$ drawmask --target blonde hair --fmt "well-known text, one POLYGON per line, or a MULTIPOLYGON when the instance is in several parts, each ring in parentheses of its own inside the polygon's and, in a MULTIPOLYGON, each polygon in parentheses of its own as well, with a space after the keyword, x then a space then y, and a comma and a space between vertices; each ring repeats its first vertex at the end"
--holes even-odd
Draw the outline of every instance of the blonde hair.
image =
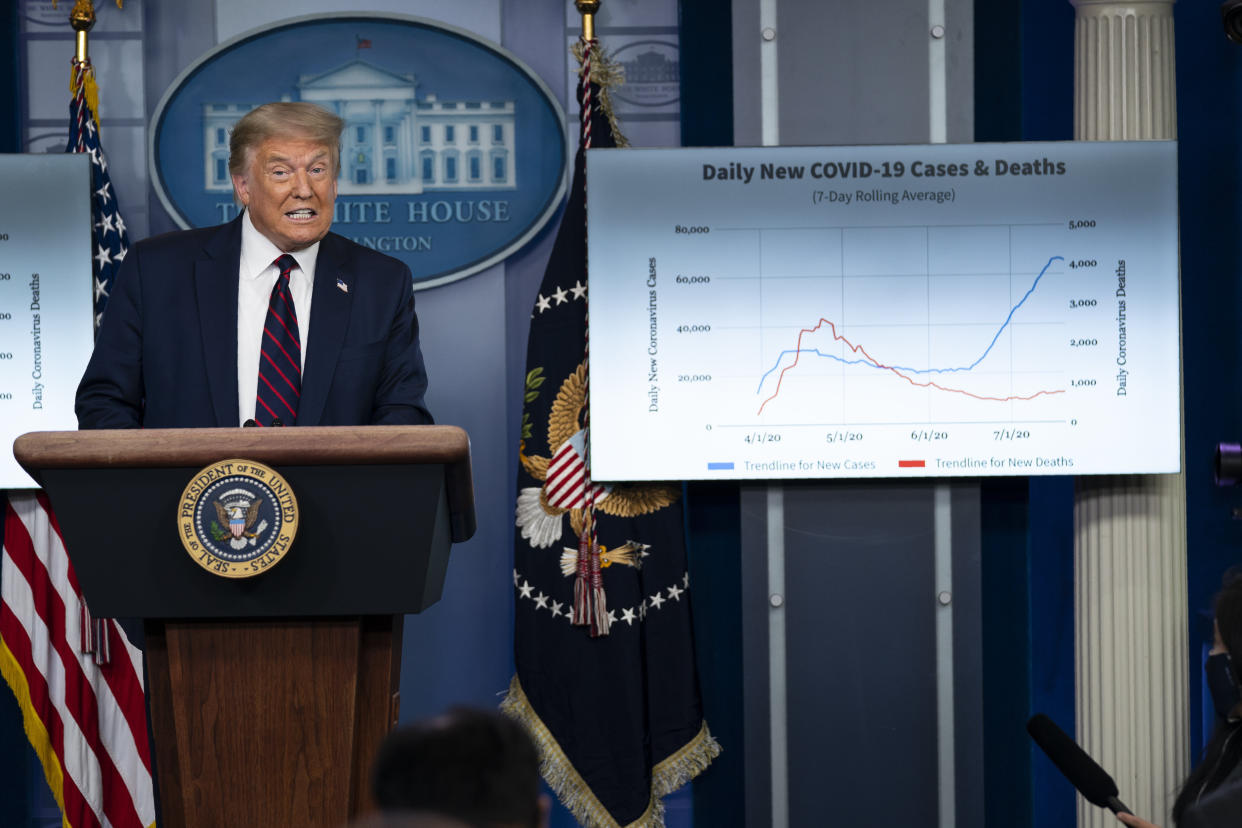
POLYGON ((331 149, 333 169, 339 173, 340 149, 340 137, 345 125, 344 120, 320 106, 305 102, 274 102, 261 105, 247 113, 234 125, 230 140, 229 172, 233 175, 244 175, 255 150, 265 141, 274 138, 292 138, 305 139, 324 144, 331 149))

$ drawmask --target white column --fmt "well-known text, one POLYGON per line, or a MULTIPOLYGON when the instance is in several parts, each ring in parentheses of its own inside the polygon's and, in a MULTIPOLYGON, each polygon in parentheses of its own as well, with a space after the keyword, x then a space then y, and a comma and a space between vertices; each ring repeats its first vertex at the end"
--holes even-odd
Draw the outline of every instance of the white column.
MULTIPOLYGON (((1077 477, 1075 499, 1076 708, 1078 742, 1116 779, 1122 800, 1138 814, 1158 824, 1169 826, 1172 801, 1188 770, 1187 611, 1185 475, 1077 477)), ((1075 140, 1171 139, 1176 137, 1173 0, 1069 0, 1076 8, 1075 81, 1075 140)), ((1079 799, 1079 826, 1117 826, 1111 814, 1079 799)))

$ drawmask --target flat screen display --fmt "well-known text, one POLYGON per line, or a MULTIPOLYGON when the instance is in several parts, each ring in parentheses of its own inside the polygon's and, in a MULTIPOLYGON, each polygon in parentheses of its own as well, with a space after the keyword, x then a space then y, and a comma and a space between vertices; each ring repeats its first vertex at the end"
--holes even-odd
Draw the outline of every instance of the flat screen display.
POLYGON ((900 477, 1157 473, 1179 471, 1179 320, 1176 144, 1171 142, 1087 142, 908 146, 592 150, 588 154, 590 345, 590 455, 596 480, 900 477))
POLYGON ((0 180, 4 186, 0 204, 0 444, 0 489, 33 488, 37 485, 14 460, 11 449, 15 437, 30 431, 75 429, 74 395, 93 347, 92 255, 90 235, 90 158, 83 154, 0 154, 0 180))

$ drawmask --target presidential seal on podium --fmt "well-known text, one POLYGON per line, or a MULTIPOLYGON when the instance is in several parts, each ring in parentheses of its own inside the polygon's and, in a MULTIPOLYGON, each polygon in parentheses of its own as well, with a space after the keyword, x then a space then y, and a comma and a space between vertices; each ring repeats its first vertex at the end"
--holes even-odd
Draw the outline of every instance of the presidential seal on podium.
POLYGON ((250 460, 232 459, 211 464, 196 474, 184 490, 178 506, 179 536, 188 554, 203 568, 215 575, 228 578, 249 578, 260 574, 284 559, 295 537, 298 524, 298 502, 287 481, 271 467, 250 460))

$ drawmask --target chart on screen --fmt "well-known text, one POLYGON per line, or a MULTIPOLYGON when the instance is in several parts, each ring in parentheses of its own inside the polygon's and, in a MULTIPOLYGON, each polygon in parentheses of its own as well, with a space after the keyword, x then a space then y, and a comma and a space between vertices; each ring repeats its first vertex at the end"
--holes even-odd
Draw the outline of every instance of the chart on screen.
POLYGON ((1179 470, 1179 337, 1175 144, 1161 142, 591 151, 588 158, 591 466, 598 480, 956 476, 1173 472, 1179 470))

